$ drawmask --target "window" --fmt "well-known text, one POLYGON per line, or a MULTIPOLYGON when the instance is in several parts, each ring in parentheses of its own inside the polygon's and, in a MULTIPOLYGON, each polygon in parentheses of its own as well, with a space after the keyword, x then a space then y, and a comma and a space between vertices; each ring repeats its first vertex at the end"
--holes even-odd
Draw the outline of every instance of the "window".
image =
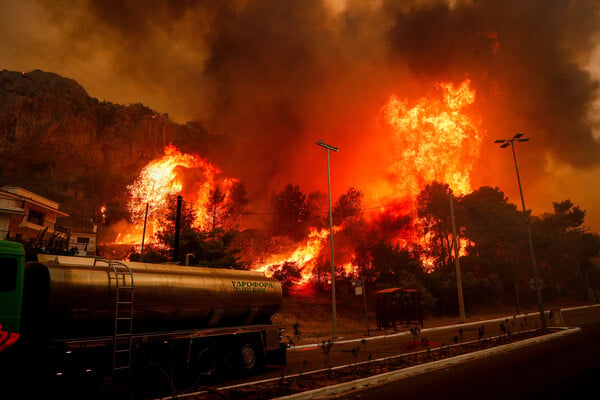
POLYGON ((0 257, 0 292, 10 292, 16 290, 17 270, 18 266, 17 259, 13 258, 4 257, 0 257))
POLYGON ((90 239, 85 237, 78 237, 76 246, 80 252, 86 253, 89 243, 90 239))
POLYGON ((38 225, 43 226, 44 224, 45 215, 42 212, 30 209, 28 215, 28 222, 30 222, 38 225))

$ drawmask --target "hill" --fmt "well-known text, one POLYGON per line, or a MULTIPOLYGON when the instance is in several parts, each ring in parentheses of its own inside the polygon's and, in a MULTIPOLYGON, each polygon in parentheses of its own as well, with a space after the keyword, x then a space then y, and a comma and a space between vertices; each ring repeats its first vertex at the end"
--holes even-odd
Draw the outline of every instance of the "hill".
POLYGON ((0 74, 0 173, 0 184, 18 185, 62 203, 60 207, 71 215, 70 225, 86 225, 93 214, 103 203, 122 197, 127 185, 131 183, 145 164, 161 154, 165 145, 172 143, 186 151, 192 151, 202 156, 211 156, 224 139, 211 136, 198 121, 183 125, 173 122, 168 115, 157 112, 141 104, 120 105, 90 97, 82 86, 75 81, 53 73, 37 70, 26 73, 4 70, 0 74))

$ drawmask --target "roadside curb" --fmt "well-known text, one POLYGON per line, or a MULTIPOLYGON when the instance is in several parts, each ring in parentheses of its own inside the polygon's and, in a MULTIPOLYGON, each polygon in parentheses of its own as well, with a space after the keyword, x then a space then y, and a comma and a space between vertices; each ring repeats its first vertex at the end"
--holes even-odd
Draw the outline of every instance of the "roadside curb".
POLYGON ((321 398, 341 395, 347 392, 366 388, 390 382, 433 371, 504 352, 560 338, 581 331, 579 327, 573 328, 565 328, 561 331, 554 333, 495 347, 436 361, 385 373, 365 378, 299 393, 287 396, 276 398, 282 400, 299 400, 321 398))
MULTIPOLYGON (((509 316, 486 320, 482 320, 463 323, 458 323, 451 325, 443 325, 435 327, 421 329, 419 333, 424 333, 450 329, 467 328, 487 323, 500 322, 507 320, 505 319, 521 318, 529 316, 538 316, 537 312, 524 314, 524 313, 509 316)), ((385 338, 389 338, 403 336, 409 336, 413 334, 409 331, 404 331, 385 335, 371 336, 367 337, 343 340, 332 340, 332 343, 335 345, 375 340, 385 338)), ((588 305, 556 309, 561 313, 563 312, 600 307, 600 304, 588 305)), ((311 344, 292 346, 286 350, 290 351, 301 350, 320 347, 322 343, 313 343, 311 344)), ((545 315, 549 316, 551 310, 545 310, 545 315)))

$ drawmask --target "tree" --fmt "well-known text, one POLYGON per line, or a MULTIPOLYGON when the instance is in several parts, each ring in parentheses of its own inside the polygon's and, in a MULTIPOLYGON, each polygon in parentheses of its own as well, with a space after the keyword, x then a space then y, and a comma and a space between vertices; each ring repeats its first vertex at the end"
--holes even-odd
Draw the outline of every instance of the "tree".
POLYGON ((353 264, 358 266, 358 270, 359 276, 369 282, 374 284, 383 283, 393 286, 398 284, 403 272, 411 273, 418 276, 424 273, 419 254, 415 251, 382 241, 377 242, 365 242, 357 247, 353 264))
POLYGON ((500 189, 484 186, 463 197, 459 204, 461 211, 461 223, 464 235, 469 240, 467 251, 472 261, 475 256, 477 267, 473 272, 480 275, 495 272, 502 274, 506 281, 514 282, 512 271, 525 245, 525 229, 522 213, 518 211, 516 205, 509 203, 508 199, 500 189))
POLYGON ((78 252, 76 247, 69 248, 70 242, 70 229, 57 227, 57 229, 52 233, 47 235, 48 226, 46 227, 38 233, 36 237, 25 240, 20 235, 16 235, 16 237, 8 237, 7 239, 19 242, 23 244, 27 261, 37 261, 37 254, 45 254, 68 255, 73 256, 78 252))
POLYGON ((451 265, 451 254, 452 245, 451 238, 452 228, 450 219, 449 198, 449 193, 450 189, 448 185, 436 182, 426 185, 417 198, 417 213, 421 221, 421 226, 424 234, 428 239, 428 246, 425 252, 434 259, 435 268, 446 268, 451 265))
MULTIPOLYGON (((354 253, 354 249, 358 243, 363 243, 366 239, 366 235, 369 230, 368 226, 364 218, 362 208, 362 200, 363 194, 356 189, 351 187, 343 194, 339 198, 332 209, 333 224, 341 229, 336 231, 334 238, 336 252, 342 254, 350 254, 354 253)), ((329 220, 326 225, 329 226, 329 220)))
MULTIPOLYGON (((196 211, 184 201, 181 208, 179 239, 179 249, 178 260, 173 261, 184 263, 186 254, 193 253, 201 244, 204 238, 201 232, 193 226, 196 216, 196 211)), ((165 213, 160 220, 161 224, 156 234, 158 241, 163 244, 162 248, 162 252, 167 260, 173 257, 168 253, 173 249, 175 241, 175 225, 177 214, 177 197, 174 195, 167 198, 167 205, 165 213)))
POLYGON ((226 194, 222 192, 219 186, 217 186, 212 190, 210 191, 207 206, 207 213, 209 217, 210 225, 210 230, 214 231, 223 224, 225 218, 226 210, 226 206, 224 202, 226 194))
POLYGON ((596 267, 591 259, 600 253, 600 237, 596 234, 588 232, 584 225, 585 216, 586 212, 567 199, 560 202, 553 202, 554 213, 546 213, 532 221, 533 234, 537 250, 536 254, 544 267, 544 277, 549 284, 547 289, 554 290, 560 295, 564 290, 571 291, 580 291, 583 287, 586 294, 596 267))
POLYGON ((340 197, 332 208, 332 216, 333 224, 337 226, 344 224, 350 224, 355 223, 362 219, 362 201, 363 193, 352 187, 350 187, 347 192, 340 196, 340 197))
POLYGON ((280 268, 276 269, 273 274, 273 277, 277 279, 281 282, 283 295, 289 295, 292 289, 302 277, 299 266, 294 262, 289 262, 287 261, 282 264, 280 268))
POLYGON ((244 185, 241 182, 237 181, 233 183, 233 184, 230 190, 230 200, 228 205, 227 214, 228 214, 227 225, 230 229, 232 229, 237 226, 241 215, 249 202, 247 196, 247 192, 244 185))
MULTIPOLYGON (((193 227, 197 212, 184 201, 182 204, 180 226, 178 259, 174 261, 184 264, 187 255, 192 255, 195 264, 200 266, 218 268, 228 268, 241 269, 245 267, 239 258, 240 251, 235 245, 236 231, 216 228, 208 232, 193 227)), ((167 254, 173 247, 175 238, 176 196, 170 196, 168 202, 167 211, 161 220, 162 225, 156 235, 158 239, 163 245, 163 252, 167 254)), ((214 196, 216 200, 221 196, 217 192, 214 196)), ((215 201, 216 205, 220 202, 215 201)))
POLYGON ((206 210, 209 217, 209 230, 213 231, 220 228, 227 230, 235 229, 237 227, 239 220, 244 208, 248 204, 248 200, 246 196, 246 190, 244 186, 241 182, 236 181, 232 183, 230 189, 226 192, 222 190, 220 186, 216 186, 213 190, 210 191, 206 210))
POLYGON ((229 230, 222 230, 218 229, 208 234, 204 233, 204 236, 197 249, 192 251, 197 260, 199 266, 214 268, 246 269, 247 266, 240 261, 240 250, 236 245, 236 241, 237 231, 229 230))
POLYGON ((282 192, 274 194, 271 201, 271 207, 274 213, 273 222, 273 231, 275 235, 280 235, 287 236, 296 242, 307 236, 312 211, 314 211, 314 204, 302 191, 301 193, 299 186, 295 186, 290 183, 286 186, 282 192))

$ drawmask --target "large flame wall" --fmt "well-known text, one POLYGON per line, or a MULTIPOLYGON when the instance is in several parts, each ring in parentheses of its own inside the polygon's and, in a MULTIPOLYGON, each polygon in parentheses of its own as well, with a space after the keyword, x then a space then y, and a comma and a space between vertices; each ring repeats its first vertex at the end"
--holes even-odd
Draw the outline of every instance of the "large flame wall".
MULTIPOLYGON (((389 135, 389 141, 393 156, 391 164, 376 174, 389 177, 384 185, 381 181, 358 188, 367 198, 380 200, 381 210, 378 217, 371 216, 370 220, 388 218, 385 202, 402 202, 406 204, 400 212, 409 215, 414 214, 415 199, 424 186, 435 181, 447 183, 460 195, 470 191, 470 172, 478 158, 483 135, 476 118, 469 116, 468 107, 475 102, 476 97, 468 79, 460 83, 438 83, 434 96, 420 98, 413 104, 392 95, 373 118, 383 118, 382 135, 389 135)), ((210 216, 207 209, 210 196, 218 186, 224 190, 226 203, 232 183, 237 179, 224 177, 219 167, 196 155, 183 153, 174 146, 167 146, 163 156, 151 162, 143 168, 137 180, 129 186, 129 209, 133 224, 117 239, 122 242, 139 242, 142 219, 147 218, 149 241, 153 241, 154 229, 172 204, 167 202, 168 196, 181 195, 195 212, 196 218, 193 225, 199 229, 208 230, 210 216)), ((300 266, 302 277, 300 285, 308 282, 327 246, 330 230, 313 227, 306 239, 296 243, 283 252, 268 255, 266 259, 254 263, 251 268, 270 274, 286 262, 300 266)), ((341 254, 340 269, 352 275, 355 268, 351 263, 353 251, 349 249, 350 254, 341 254)), ((417 243, 422 244, 424 239, 413 233, 395 239, 404 246, 417 243)), ((349 169, 363 167, 359 165, 349 165, 349 169)), ((343 228, 335 226, 335 232, 343 228)))

